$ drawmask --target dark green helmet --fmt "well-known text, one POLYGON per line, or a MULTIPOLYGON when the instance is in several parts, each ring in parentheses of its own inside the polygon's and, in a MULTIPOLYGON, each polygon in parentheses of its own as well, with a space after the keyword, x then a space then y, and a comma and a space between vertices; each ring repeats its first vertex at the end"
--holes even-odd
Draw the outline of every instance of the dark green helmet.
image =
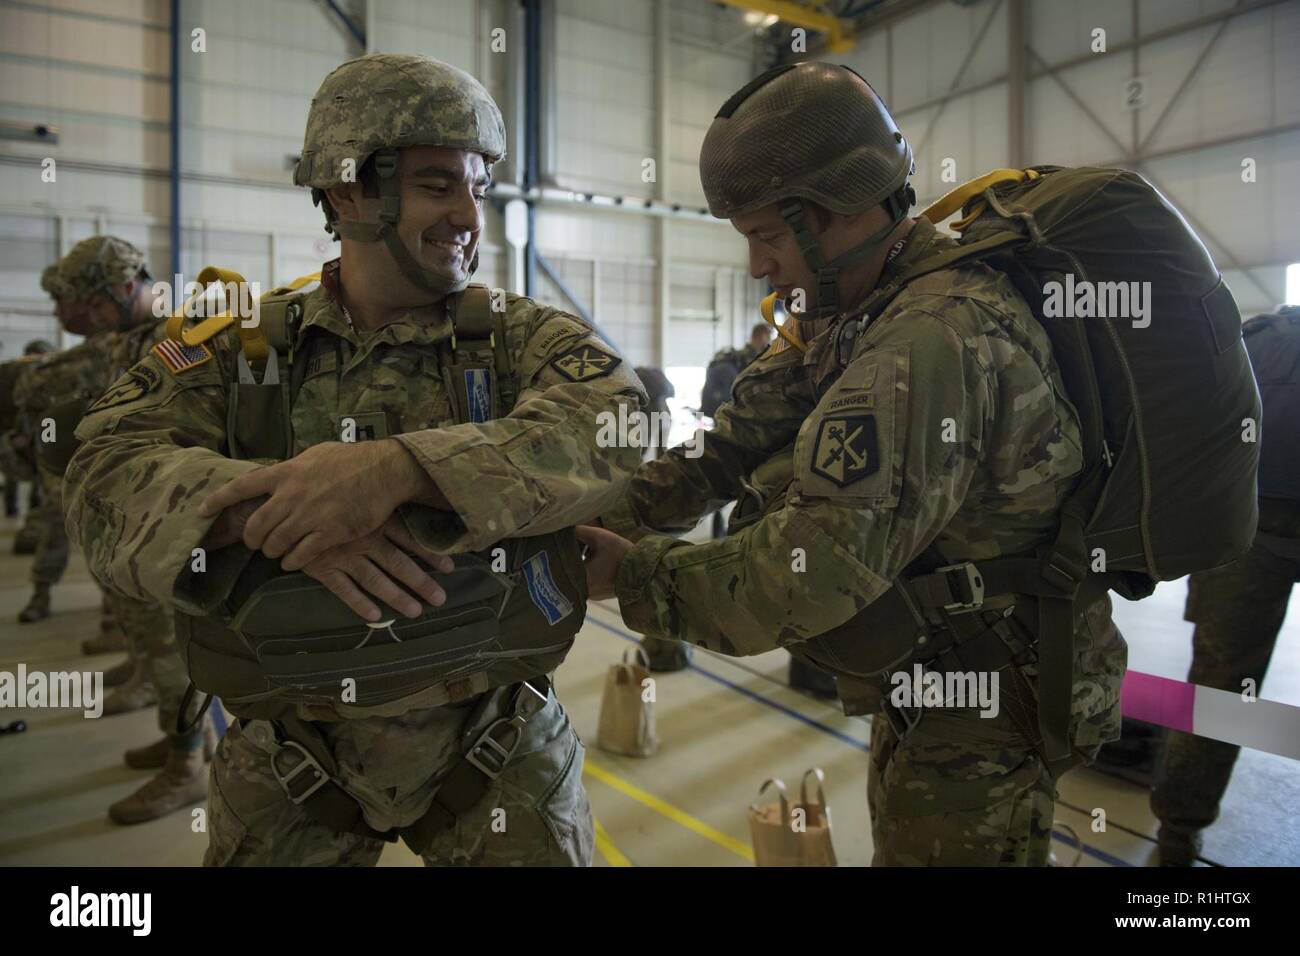
POLYGON ((699 160, 702 185, 712 215, 729 220, 776 203, 798 239, 810 268, 818 274, 818 314, 835 311, 835 279, 840 268, 868 257, 903 218, 915 199, 908 182, 914 168, 911 148, 882 101, 866 81, 850 68, 819 61, 776 67, 751 81, 722 105, 706 135, 699 160), (825 263, 804 223, 804 201, 815 203, 837 214, 859 213, 880 204, 890 213, 891 225, 830 263, 825 263))

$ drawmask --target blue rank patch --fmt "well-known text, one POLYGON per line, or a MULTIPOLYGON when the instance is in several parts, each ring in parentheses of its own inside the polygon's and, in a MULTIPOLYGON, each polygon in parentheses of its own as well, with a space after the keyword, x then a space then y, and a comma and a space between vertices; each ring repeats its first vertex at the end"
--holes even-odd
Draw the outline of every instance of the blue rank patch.
POLYGON ((489 421, 491 414, 490 373, 488 369, 469 369, 464 372, 469 421, 474 424, 489 421))
POLYGON ((548 622, 552 626, 569 615, 573 610, 573 606, 556 584, 549 567, 548 551, 542 550, 531 558, 522 566, 525 580, 531 599, 547 618, 548 622))

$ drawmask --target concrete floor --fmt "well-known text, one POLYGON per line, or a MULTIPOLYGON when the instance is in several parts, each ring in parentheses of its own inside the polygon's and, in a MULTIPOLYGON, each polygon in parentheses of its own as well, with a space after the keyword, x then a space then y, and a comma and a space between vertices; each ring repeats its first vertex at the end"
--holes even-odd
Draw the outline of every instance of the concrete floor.
MULTIPOLYGON (((632 644, 613 604, 593 603, 579 641, 556 677, 558 691, 588 749, 586 782, 601 836, 596 865, 744 866, 752 861, 745 809, 766 777, 777 775, 792 785, 809 766, 824 769, 840 865, 866 865, 873 854, 865 798, 868 723, 786 688, 783 651, 738 661, 698 652, 692 669, 658 677, 657 714, 662 750, 650 759, 634 759, 601 752, 594 747, 604 672, 632 644)), ((75 711, 2 710, 0 725, 22 717, 30 726, 25 734, 0 736, 0 865, 195 865, 201 858, 207 836, 194 832, 189 812, 128 829, 109 823, 105 808, 144 782, 148 775, 124 767, 121 751, 156 738, 156 715, 149 711, 89 721, 75 711)), ((1300 865, 1300 764, 1251 750, 1240 758, 1220 822, 1206 834, 1205 859, 1223 865, 1300 865)), ((10 555, 13 522, 0 519, 0 669, 13 672, 19 662, 44 670, 107 668, 120 656, 85 659, 77 644, 97 627, 99 597, 78 555, 55 593, 54 616, 39 624, 18 626, 13 619, 28 597, 28 559, 10 555)), ((1085 866, 1147 865, 1155 829, 1144 789, 1085 770, 1064 777, 1056 816, 1085 838, 1085 866), (1091 811, 1105 807, 1109 824, 1105 833, 1090 832, 1091 811)), ((1180 620, 1184 586, 1173 582, 1139 605, 1118 601, 1117 618, 1131 645, 1131 665, 1146 672, 1182 679, 1190 658, 1190 626, 1180 620)), ((1300 618, 1291 614, 1261 696, 1300 705, 1300 618)), ((401 845, 385 849, 383 865, 419 865, 418 859, 401 845)), ((1058 839, 1055 852, 1067 862, 1074 854, 1071 846, 1058 839)))

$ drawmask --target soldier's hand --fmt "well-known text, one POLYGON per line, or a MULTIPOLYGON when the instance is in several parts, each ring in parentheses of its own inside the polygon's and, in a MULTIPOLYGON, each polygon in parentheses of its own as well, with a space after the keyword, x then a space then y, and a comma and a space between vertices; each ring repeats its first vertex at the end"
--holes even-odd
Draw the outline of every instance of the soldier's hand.
POLYGON ((576 528, 577 539, 585 546, 584 563, 587 578, 588 598, 594 600, 609 598, 615 596, 615 585, 619 569, 625 556, 634 546, 630 541, 611 531, 586 525, 581 525, 576 528))
POLYGON ((454 565, 450 557, 426 551, 409 534, 399 518, 388 519, 381 529, 357 540, 327 549, 303 567, 303 572, 325 586, 366 621, 375 622, 381 618, 381 610, 370 598, 377 598, 408 617, 419 617, 423 607, 409 592, 415 592, 429 604, 440 606, 446 601, 446 593, 436 582, 410 555, 417 555, 437 571, 449 573, 454 565))
POLYGON ((206 518, 248 499, 267 496, 243 526, 244 545, 274 558, 284 558, 282 565, 287 572, 304 568, 331 548, 363 538, 378 530, 401 504, 416 497, 415 491, 421 479, 432 484, 406 448, 394 441, 371 441, 354 443, 330 442, 314 445, 292 459, 252 471, 227 483, 207 498, 198 510, 206 518))
POLYGON ((266 499, 262 497, 242 502, 225 509, 212 524, 202 543, 206 549, 215 551, 241 541, 247 520, 266 499))

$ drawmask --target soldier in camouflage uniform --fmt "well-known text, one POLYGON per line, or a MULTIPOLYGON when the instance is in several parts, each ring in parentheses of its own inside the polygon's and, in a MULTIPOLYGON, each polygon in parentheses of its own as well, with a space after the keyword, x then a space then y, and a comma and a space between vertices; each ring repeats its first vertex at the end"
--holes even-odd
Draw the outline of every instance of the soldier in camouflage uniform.
MULTIPOLYGON (((208 718, 186 733, 178 733, 177 720, 189 682, 178 648, 171 612, 155 601, 109 593, 109 603, 126 638, 129 660, 106 675, 106 683, 124 681, 104 702, 106 717, 157 704, 162 737, 150 745, 129 749, 124 756, 129 767, 154 770, 158 773, 133 793, 109 806, 109 818, 120 824, 133 824, 155 819, 204 799, 207 789, 206 761, 215 750, 215 733, 208 718)), ((99 333, 88 340, 98 360, 93 367, 97 376, 88 387, 91 397, 96 398, 145 356, 165 334, 165 320, 155 315, 155 299, 144 253, 126 240, 111 236, 94 236, 79 243, 62 259, 61 275, 99 333)), ((60 438, 71 443, 72 434, 60 438)), ((82 406, 74 408, 79 419, 82 406)))
MULTIPOLYGON (((1252 688, 1252 697, 1258 697, 1296 581, 1300 581, 1300 399, 1300 307, 1291 306, 1247 320, 1242 329, 1263 402, 1259 479, 1259 518, 1257 534, 1250 550, 1225 566, 1191 574, 1184 618, 1195 624, 1189 682, 1237 694, 1252 688)), ((1192 866, 1202 849, 1202 831, 1216 821, 1240 748, 1232 743, 1170 730, 1156 773, 1150 804, 1161 825, 1158 835, 1159 863, 1165 866, 1192 866)))
MULTIPOLYGON (((39 531, 31 575, 33 595, 18 617, 19 623, 31 623, 49 617, 52 586, 61 579, 68 562, 68 549, 57 476, 38 466, 40 448, 46 438, 57 437, 57 422, 55 434, 50 436, 48 411, 55 404, 70 400, 91 398, 100 390, 103 374, 97 371, 101 355, 89 339, 74 348, 48 356, 23 372, 14 383, 13 398, 17 421, 6 442, 14 458, 30 459, 33 479, 40 490, 41 505, 34 521, 39 531)), ((90 322, 85 309, 63 277, 61 263, 42 272, 42 286, 55 298, 57 319, 70 333, 94 337, 96 330, 90 322)))
MULTIPOLYGON (((38 521, 40 503, 39 488, 30 454, 19 454, 10 444, 10 438, 18 424, 17 408, 14 402, 14 395, 18 379, 40 363, 43 356, 55 351, 54 346, 44 340, 36 339, 26 344, 22 357, 0 364, 0 471, 4 478, 5 512, 7 517, 15 517, 19 514, 18 497, 20 483, 26 481, 31 483, 27 510, 23 517, 23 522, 14 539, 13 552, 19 555, 34 554, 42 533, 38 521)), ((57 280, 57 264, 48 267, 42 274, 41 283, 43 289, 51 294, 57 280)))
MULTIPOLYGON (((583 528, 591 596, 615 595, 627 626, 641 633, 737 656, 787 648, 847 626, 869 643, 911 648, 914 630, 892 635, 870 625, 870 608, 916 558, 933 547, 945 562, 1023 553, 1055 534, 1058 510, 1082 468, 1079 421, 1063 393, 1047 335, 1006 277, 982 266, 961 265, 911 282, 875 321, 841 338, 841 323, 878 283, 952 243, 924 219, 909 219, 911 150, 873 90, 848 68, 809 62, 749 85, 720 111, 704 141, 700 172, 712 212, 730 221, 749 241, 751 269, 784 296, 805 289, 809 310, 794 321, 795 348, 781 341, 742 373, 696 460, 676 450, 639 470, 626 499, 595 528, 583 528), (752 524, 722 540, 694 546, 653 532, 680 529, 742 490, 741 479, 788 454, 793 480, 777 482, 752 524)), ((884 707, 873 719, 868 787, 876 865, 1043 865, 1047 862, 1056 783, 1036 739, 1037 725, 1009 705, 1009 684, 1035 685, 1031 634, 1009 626, 1012 595, 985 601, 980 622, 1021 655, 1000 672, 1003 707, 986 719, 976 707, 926 706, 901 721, 884 688, 838 679, 846 713, 884 707)), ((1103 596, 1077 616, 1071 740, 1076 761, 1090 759, 1100 744, 1117 736, 1125 648, 1103 596)))
MULTIPOLYGON (((504 154, 504 129, 497 106, 476 79, 423 56, 371 55, 344 64, 326 78, 312 104, 296 183, 309 186, 343 244, 341 258, 324 266, 319 287, 299 293, 305 376, 291 408, 293 456, 277 465, 234 458, 227 411, 243 357, 234 328, 186 351, 159 347, 101 401, 78 430, 84 443, 69 468, 70 524, 97 574, 122 593, 176 604, 189 614, 210 615, 231 586, 203 576, 204 601, 183 586, 193 547, 205 546, 212 562, 247 547, 317 579, 367 621, 379 619, 371 596, 410 616, 421 607, 399 583, 435 605, 446 597, 410 553, 446 571, 446 554, 475 551, 504 538, 545 534, 590 519, 613 504, 638 462, 635 447, 600 448, 595 416, 637 410, 645 399, 630 368, 579 320, 521 297, 507 296, 504 320, 516 402, 504 417, 453 425, 453 400, 436 357, 450 335, 445 298, 465 288, 475 267, 488 169, 504 154), (393 514, 412 501, 449 513, 445 532, 415 541, 393 514), (375 428, 375 441, 339 442, 341 415, 375 428)), ((516 710, 521 684, 491 690, 459 703, 395 711, 360 707, 328 716, 298 704, 294 721, 328 750, 329 777, 361 820, 347 831, 324 823, 276 778, 304 767, 275 722, 242 717, 223 738, 212 768, 207 864, 374 864, 385 834, 423 819, 469 740, 491 722, 516 710)), ((581 780, 583 748, 552 692, 526 722, 514 756, 474 805, 459 812, 421 853, 427 863, 587 865, 593 846, 592 822, 581 780)))

